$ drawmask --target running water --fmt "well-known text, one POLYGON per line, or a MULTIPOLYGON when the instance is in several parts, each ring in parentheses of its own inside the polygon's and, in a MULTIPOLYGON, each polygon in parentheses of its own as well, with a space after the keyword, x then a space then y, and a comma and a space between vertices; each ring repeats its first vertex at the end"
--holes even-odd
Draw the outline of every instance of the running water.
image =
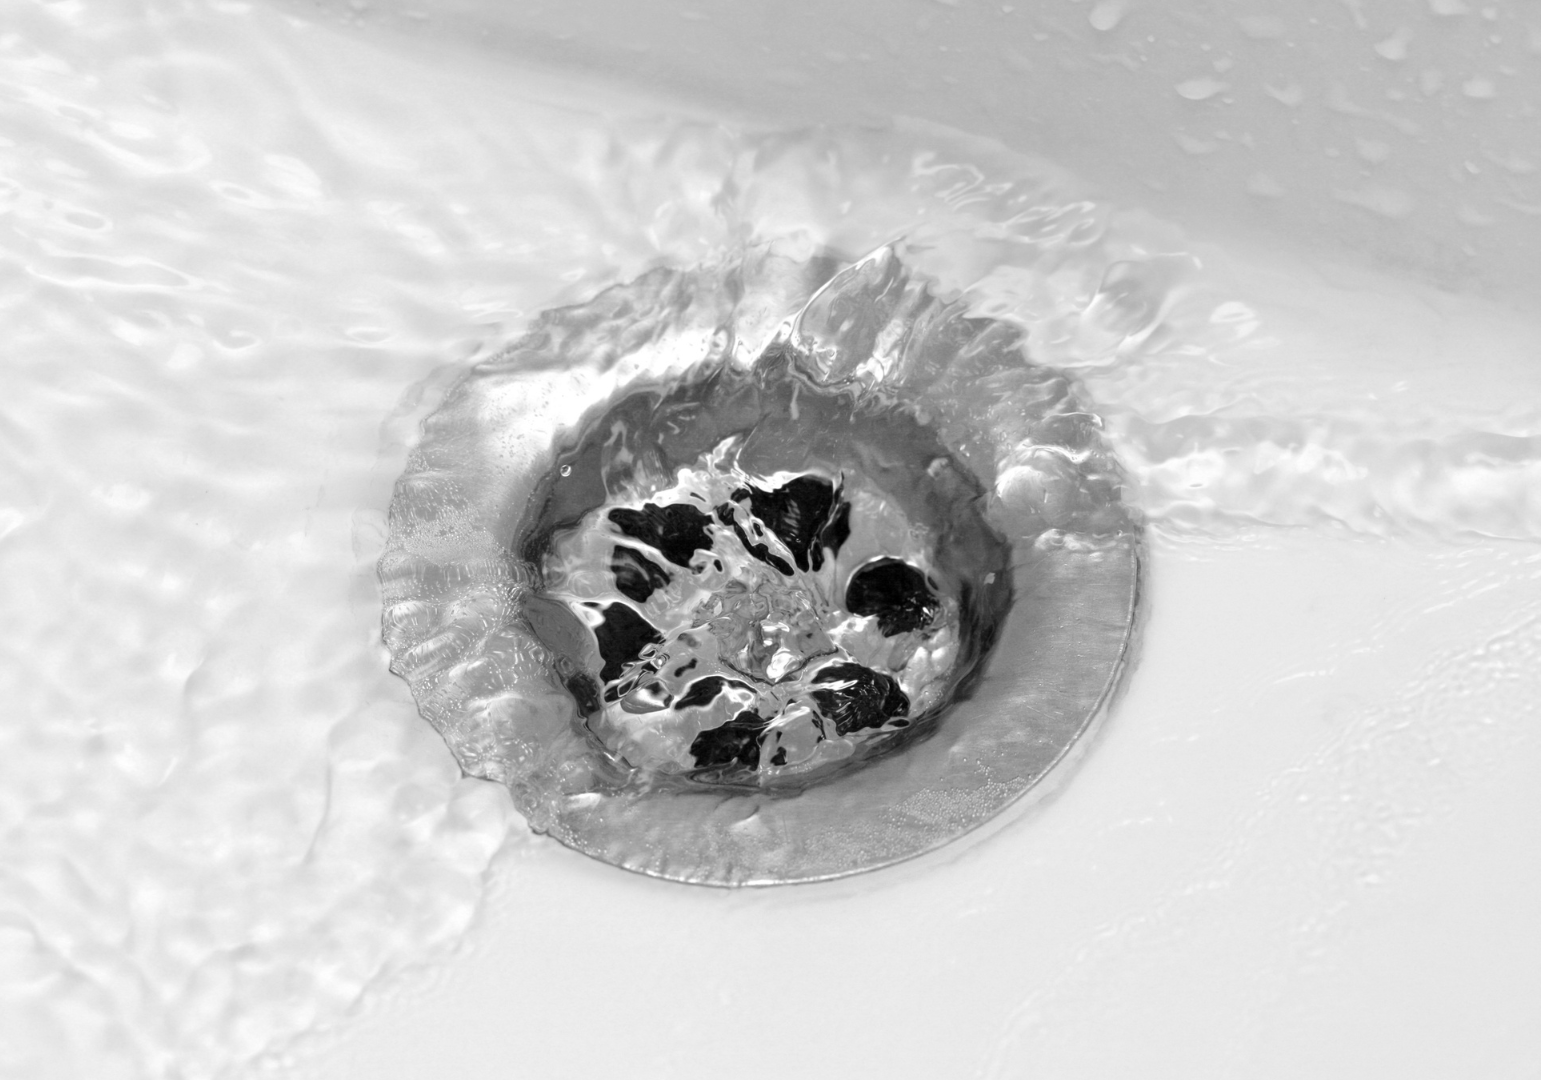
MULTIPOLYGON (((1484 303, 1196 242, 1136 211, 1104 205, 1059 170, 972 139, 904 124, 882 130, 773 132, 685 119, 641 120, 631 98, 551 77, 518 76, 472 56, 409 60, 334 29, 245 4, 13 4, 0 43, 0 267, 7 283, 0 514, 8 654, 0 676, 11 717, 0 733, 0 1069, 15 1077, 230 1076, 340 1022, 368 992, 447 956, 474 921, 512 815, 501 788, 462 777, 385 663, 374 574, 391 489, 420 421, 470 362, 497 354, 538 311, 586 299, 655 265, 696 266, 757 237, 856 254, 904 234, 918 263, 978 312, 1025 328, 1032 360, 1075 373, 1129 472, 1133 498, 1163 544, 1216 560, 1275 525, 1458 543, 1541 538, 1535 325, 1484 303)), ((1419 784, 1398 780, 1399 805, 1416 803, 1419 784)))

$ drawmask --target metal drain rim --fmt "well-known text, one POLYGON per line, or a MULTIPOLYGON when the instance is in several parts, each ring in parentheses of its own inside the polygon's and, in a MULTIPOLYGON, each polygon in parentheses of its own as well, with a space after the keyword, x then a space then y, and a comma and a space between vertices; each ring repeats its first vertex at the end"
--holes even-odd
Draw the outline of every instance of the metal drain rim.
POLYGON ((506 783, 532 827, 585 854, 638 873, 701 885, 767 885, 825 880, 890 865, 936 849, 990 820, 1040 786, 1097 725, 1126 668, 1138 626, 1143 539, 1137 516, 1120 501, 1117 466, 1067 378, 1024 362, 1015 330, 938 300, 887 248, 830 277, 830 262, 795 263, 761 252, 736 270, 655 271, 581 306, 548 312, 514 347, 468 374, 429 420, 391 504, 391 536, 380 564, 384 637, 423 714, 441 731, 466 773, 506 783), (780 327, 779 348, 797 350, 819 381, 854 391, 891 386, 957 444, 971 444, 993 487, 991 520, 1013 542, 1015 603, 983 677, 967 700, 954 704, 930 738, 797 794, 648 791, 621 785, 583 737, 541 666, 541 648, 519 614, 533 574, 514 554, 537 480, 551 467, 557 436, 643 379, 668 381, 703 363, 749 365, 772 334, 774 306, 777 296, 800 315, 780 327), (1016 380, 1005 417, 982 417, 954 407, 961 379, 1016 380), (871 362, 898 335, 894 364, 871 362), (760 298, 751 311, 740 297, 760 298))

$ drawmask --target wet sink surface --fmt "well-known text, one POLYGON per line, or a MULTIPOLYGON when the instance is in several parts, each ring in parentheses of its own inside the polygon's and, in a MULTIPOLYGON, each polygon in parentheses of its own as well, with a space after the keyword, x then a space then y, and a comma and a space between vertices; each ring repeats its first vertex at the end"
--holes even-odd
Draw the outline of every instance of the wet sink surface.
POLYGON ((8 296, 0 517, 7 700, 0 807, 0 1029, 0 1069, 17 1076, 462 1076, 626 1074, 887 1075, 1510 1075, 1541 1059, 1537 847, 1538 688, 1537 325, 1512 309, 1084 198, 1077 179, 974 139, 911 124, 802 134, 702 123, 585 81, 361 39, 352 31, 249 5, 84 7, 23 6, 0 45, 8 296), (746 222, 863 252, 919 218, 984 222, 995 183, 1021 176, 1067 212, 1043 236, 1071 237, 1084 218, 1100 239, 1057 278, 1030 260, 958 267, 945 245, 933 257, 998 316, 1014 311, 1056 363, 1076 366, 1151 520, 1150 607, 1139 666, 1101 736, 1052 800, 918 862, 839 883, 751 893, 696 889, 629 876, 531 834, 500 787, 464 778, 386 664, 374 565, 386 539, 384 511, 420 422, 466 365, 510 342, 539 310, 587 298, 662 261, 693 266, 746 222), (1108 321, 1080 319, 1110 262, 1196 257, 1121 353, 1108 321), (744 201, 715 202, 730 173, 744 201))

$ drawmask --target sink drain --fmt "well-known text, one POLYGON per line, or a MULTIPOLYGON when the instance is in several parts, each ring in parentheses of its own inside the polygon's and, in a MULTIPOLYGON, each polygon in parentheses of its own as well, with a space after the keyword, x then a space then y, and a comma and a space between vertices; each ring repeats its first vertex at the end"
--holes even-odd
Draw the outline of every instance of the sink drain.
POLYGON ((1119 678, 1133 637, 1140 572, 1140 527, 1120 497, 1119 470, 1066 376, 1026 362, 1017 330, 942 301, 887 248, 821 282, 827 264, 789 262, 763 253, 729 269, 655 272, 581 306, 547 313, 522 343, 471 372, 430 419, 392 503, 390 544, 381 562, 387 644, 427 718, 438 727, 468 773, 507 783, 532 826, 585 853, 626 868, 696 883, 755 884, 823 879, 881 866, 934 848, 989 819, 1039 783, 1091 728, 1119 678), (770 297, 800 311, 778 327, 766 326, 770 297))

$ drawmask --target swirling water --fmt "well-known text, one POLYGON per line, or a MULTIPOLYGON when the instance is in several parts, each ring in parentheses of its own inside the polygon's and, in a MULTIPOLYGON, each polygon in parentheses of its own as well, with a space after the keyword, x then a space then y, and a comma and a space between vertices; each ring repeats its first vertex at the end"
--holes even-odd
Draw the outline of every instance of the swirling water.
MULTIPOLYGON (((1444 547, 1517 542, 1516 570, 1485 587, 1534 580, 1528 547, 1541 537, 1541 446, 1535 324, 1479 302, 1190 237, 1133 209, 1108 206, 1056 168, 965 137, 900 123, 881 130, 787 132, 688 119, 556 76, 508 72, 476 57, 411 59, 331 27, 245 3, 64 3, 13 4, 0 35, 0 246, 8 362, 0 370, 0 546, 6 650, 0 678, 9 712, 0 746, 0 1068, 14 1077, 214 1077, 277 1061, 297 1039, 335 1025, 371 993, 444 958, 476 919, 498 851, 523 834, 500 788, 462 778, 384 664, 374 572, 391 485, 421 417, 464 366, 509 342, 529 316, 660 264, 691 265, 758 237, 858 253, 897 236, 944 286, 977 296, 978 311, 1026 326, 1036 359, 1076 371, 1129 470, 1134 497, 1173 559, 1215 560, 1286 528, 1444 547)), ((1525 623, 1472 652, 1496 711, 1532 708, 1535 698, 1509 693, 1536 649, 1525 623)), ((1400 699, 1348 731, 1324 775, 1371 768, 1361 747, 1406 729, 1416 703, 1400 699)), ((1418 764, 1399 765, 1382 786, 1403 829, 1438 809, 1418 764)), ((1019 1040, 1078 993, 1073 980, 1025 1002, 1007 1026, 1019 1040)), ((1359 845, 1340 810, 1320 827, 1346 859, 1373 865, 1396 845, 1359 845)))

